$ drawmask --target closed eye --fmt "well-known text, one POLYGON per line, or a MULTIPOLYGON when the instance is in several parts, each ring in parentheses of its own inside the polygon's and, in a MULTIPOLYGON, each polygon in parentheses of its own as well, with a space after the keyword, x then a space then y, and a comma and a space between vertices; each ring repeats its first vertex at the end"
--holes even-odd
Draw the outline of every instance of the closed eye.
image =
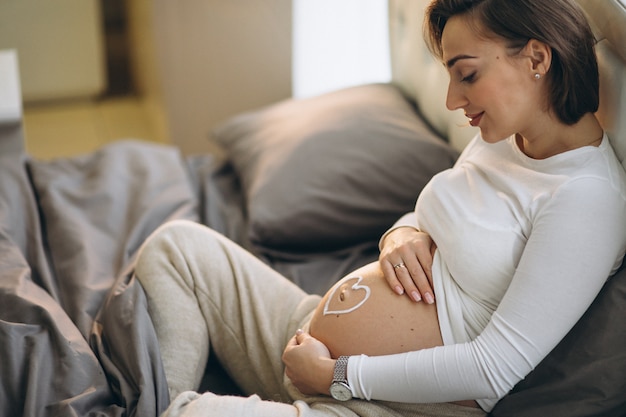
POLYGON ((461 82, 466 83, 471 83, 475 80, 476 74, 476 72, 474 72, 466 76, 461 79, 461 82))

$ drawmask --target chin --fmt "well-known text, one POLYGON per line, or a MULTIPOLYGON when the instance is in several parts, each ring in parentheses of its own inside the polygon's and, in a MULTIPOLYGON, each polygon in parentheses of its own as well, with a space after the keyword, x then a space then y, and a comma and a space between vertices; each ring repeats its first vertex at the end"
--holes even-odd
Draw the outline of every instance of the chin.
POLYGON ((495 132, 495 131, 479 126, 481 136, 484 141, 488 143, 494 144, 501 141, 506 139, 512 135, 512 133, 495 132))
POLYGON ((484 132, 481 128, 481 136, 484 141, 491 144, 494 144, 503 140, 509 137, 511 135, 504 135, 506 136, 499 135, 495 135, 484 132))

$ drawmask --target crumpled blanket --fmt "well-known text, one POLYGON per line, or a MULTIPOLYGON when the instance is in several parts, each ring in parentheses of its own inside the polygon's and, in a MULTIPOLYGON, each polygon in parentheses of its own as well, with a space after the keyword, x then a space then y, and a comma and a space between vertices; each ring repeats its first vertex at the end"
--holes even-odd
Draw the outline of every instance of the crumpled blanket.
POLYGON ((221 195, 221 185, 235 186, 222 161, 212 156, 183 158, 175 148, 133 141, 116 143, 85 156, 49 161, 36 161, 14 148, 0 147, 0 358, 0 416, 156 416, 168 406, 169 400, 158 348, 142 289, 132 277, 133 258, 144 239, 161 224, 169 220, 182 218, 207 223, 234 238, 243 230, 243 217, 237 195, 221 195))
MULTIPOLYGON (((142 288, 132 277, 134 258, 143 241, 164 222, 175 219, 187 219, 205 224, 237 242, 310 292, 323 292, 345 273, 374 259, 377 253, 376 242, 322 257, 257 251, 248 244, 244 200, 234 170, 224 157, 208 154, 183 157, 176 148, 137 141, 120 141, 83 156, 45 161, 30 159, 19 144, 0 139, 0 416, 156 416, 166 409, 170 401, 157 343, 142 288)), ((226 380, 214 362, 210 364, 216 378, 208 378, 208 387, 216 392, 232 390, 232 382, 226 380)))

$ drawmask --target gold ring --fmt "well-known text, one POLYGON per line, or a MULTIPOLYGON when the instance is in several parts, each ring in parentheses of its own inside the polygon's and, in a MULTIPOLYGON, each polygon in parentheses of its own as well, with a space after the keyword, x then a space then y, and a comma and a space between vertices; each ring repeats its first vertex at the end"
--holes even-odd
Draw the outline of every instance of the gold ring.
POLYGON ((401 267, 406 267, 404 263, 402 262, 399 263, 393 266, 394 269, 403 268, 401 267))

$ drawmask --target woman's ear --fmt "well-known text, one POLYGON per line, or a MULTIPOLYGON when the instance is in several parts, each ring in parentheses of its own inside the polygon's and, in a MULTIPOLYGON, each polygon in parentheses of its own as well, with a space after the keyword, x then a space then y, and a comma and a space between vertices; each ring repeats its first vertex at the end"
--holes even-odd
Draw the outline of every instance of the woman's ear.
POLYGON ((529 70, 534 74, 539 74, 542 76, 546 74, 550 69, 552 58, 552 50, 550 46, 545 43, 535 39, 530 39, 524 48, 523 55, 529 58, 530 62, 530 66, 529 70))

